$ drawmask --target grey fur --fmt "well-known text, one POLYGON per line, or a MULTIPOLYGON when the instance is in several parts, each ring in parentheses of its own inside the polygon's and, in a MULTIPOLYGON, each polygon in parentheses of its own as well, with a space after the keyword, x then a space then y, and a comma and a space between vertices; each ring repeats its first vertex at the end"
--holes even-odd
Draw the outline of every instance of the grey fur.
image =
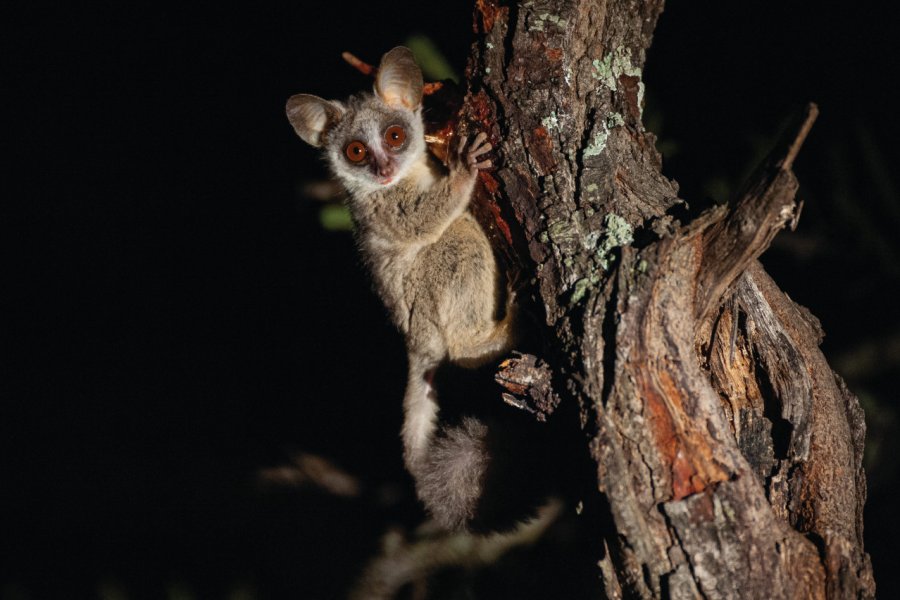
POLYGON ((438 407, 430 381, 437 366, 446 360, 474 369, 507 353, 512 346, 514 312, 510 303, 502 322, 495 319, 502 296, 494 254, 485 234, 468 209, 478 170, 490 166, 490 161, 478 159, 492 148, 481 132, 468 147, 464 140, 451 157, 447 170, 430 159, 426 150, 421 112, 422 76, 408 49, 396 48, 382 57, 374 93, 352 97, 343 105, 300 94, 288 101, 288 117, 302 139, 322 146, 334 176, 347 188, 361 252, 372 274, 377 291, 405 339, 409 360, 409 378, 404 401, 404 462, 416 480, 418 494, 435 518, 447 527, 463 527, 471 518, 480 494, 485 459, 485 425, 470 420, 436 438, 438 407), (366 164, 353 164, 345 155, 349 143, 363 142, 368 152, 366 164), (406 140, 401 148, 391 148, 385 141, 385 131, 393 124, 406 130, 406 140))
POLYGON ((483 489, 484 477, 490 461, 487 438, 489 429, 483 422, 471 417, 465 417, 460 425, 445 428, 434 438, 425 461, 413 474, 416 479, 418 495, 438 524, 447 529, 453 530, 464 529, 476 518, 483 489))

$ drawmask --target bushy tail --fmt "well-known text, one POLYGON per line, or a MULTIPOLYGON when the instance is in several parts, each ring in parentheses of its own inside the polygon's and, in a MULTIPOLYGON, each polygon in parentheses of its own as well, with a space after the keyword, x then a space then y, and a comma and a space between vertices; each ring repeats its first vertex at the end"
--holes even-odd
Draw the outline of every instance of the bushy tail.
MULTIPOLYGON (((540 451, 542 435, 530 426, 514 419, 502 420, 468 414, 443 416, 439 423, 435 381, 436 365, 411 356, 408 383, 404 401, 405 416, 402 431, 406 467, 414 478, 417 495, 438 526, 451 531, 512 531, 531 516, 552 492, 544 480, 547 457, 540 451)), ((439 378, 442 391, 446 391, 446 376, 454 377, 454 371, 445 372, 439 378)))
POLYGON ((433 518, 442 528, 453 531, 467 529, 476 516, 483 493, 483 484, 490 461, 487 437, 489 428, 477 418, 465 417, 459 425, 445 428, 433 439, 426 457, 420 467, 420 473, 415 474, 417 494, 433 518))

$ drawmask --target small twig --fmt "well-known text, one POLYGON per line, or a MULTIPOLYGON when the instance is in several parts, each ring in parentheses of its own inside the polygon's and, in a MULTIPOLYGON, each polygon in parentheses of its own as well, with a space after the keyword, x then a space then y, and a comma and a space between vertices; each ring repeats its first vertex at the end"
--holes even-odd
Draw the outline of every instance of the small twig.
POLYGON ((375 74, 375 68, 371 65, 364 62, 348 51, 342 52, 342 58, 349 64, 365 75, 372 76, 375 74))
POLYGON ((791 169, 794 161, 819 114, 818 106, 814 103, 809 103, 806 107, 801 125, 794 137, 783 160, 781 161, 780 168, 786 171, 791 169))
MULTIPOLYGON (((377 73, 377 69, 373 66, 363 61, 350 52, 346 51, 342 53, 342 58, 350 65, 365 75, 374 77, 377 73)), ((423 94, 428 96, 443 88, 443 82, 437 82, 425 83, 423 89, 423 94)))

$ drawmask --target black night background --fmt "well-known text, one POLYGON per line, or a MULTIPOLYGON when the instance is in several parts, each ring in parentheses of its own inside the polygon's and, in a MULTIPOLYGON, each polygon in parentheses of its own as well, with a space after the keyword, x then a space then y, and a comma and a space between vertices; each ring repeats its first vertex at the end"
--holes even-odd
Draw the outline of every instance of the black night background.
MULTIPOLYGON (((461 75, 472 35, 471 3, 256 4, 32 6, 27 14, 2 17, 12 35, 3 40, 7 131, 2 340, 4 345, 0 428, 0 600, 51 598, 341 598, 391 523, 411 527, 423 518, 402 465, 399 432, 405 372, 405 353, 357 259, 351 235, 323 218, 323 204, 304 195, 303 186, 326 177, 321 159, 295 136, 284 115, 284 100, 300 91, 340 99, 371 84, 340 59, 346 49, 371 62, 415 34, 431 41, 461 75), (261 485, 260 472, 289 463, 297 454, 321 456, 360 481, 359 495, 333 496, 311 487, 261 485)), ((821 115, 795 167, 805 205, 797 232, 782 232, 762 260, 782 289, 820 318, 827 335, 822 350, 861 399, 868 422, 866 540, 881 598, 900 596, 896 546, 900 531, 895 490, 900 474, 900 308, 893 291, 900 283, 900 182, 897 169, 896 25, 876 6, 834 7, 806 1, 750 3, 668 2, 647 59, 645 124, 658 135, 666 175, 680 182, 681 196, 696 205, 727 199, 773 142, 786 118, 806 100, 819 103, 821 115)))

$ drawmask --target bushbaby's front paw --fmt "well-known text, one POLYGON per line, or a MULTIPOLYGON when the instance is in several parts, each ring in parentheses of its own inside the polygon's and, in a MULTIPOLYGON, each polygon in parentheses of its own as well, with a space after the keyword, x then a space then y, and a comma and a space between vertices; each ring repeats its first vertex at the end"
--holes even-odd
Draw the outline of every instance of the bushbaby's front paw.
POLYGON ((466 163, 473 169, 485 169, 491 167, 493 162, 489 159, 479 161, 478 157, 482 156, 492 149, 492 144, 487 141, 487 134, 484 132, 479 132, 470 147, 466 154, 466 163))
POLYGON ((471 144, 467 144, 467 139, 462 139, 459 144, 453 166, 457 166, 462 170, 474 174, 477 170, 490 168, 493 165, 491 159, 480 160, 478 159, 484 155, 492 149, 492 145, 487 140, 487 134, 483 132, 479 132, 472 141, 471 144))

